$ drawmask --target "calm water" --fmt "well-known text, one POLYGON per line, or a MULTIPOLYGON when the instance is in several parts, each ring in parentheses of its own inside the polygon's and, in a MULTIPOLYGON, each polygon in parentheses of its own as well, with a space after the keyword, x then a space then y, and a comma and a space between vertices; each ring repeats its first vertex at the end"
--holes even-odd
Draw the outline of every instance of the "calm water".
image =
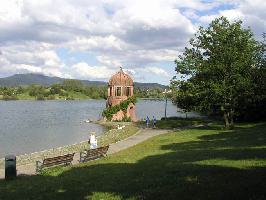
MULTIPOLYGON (((7 154, 16 154, 16 155, 33 152, 75 143, 82 141, 87 140, 90 132, 94 131, 100 136, 105 130, 102 126, 91 123, 85 123, 84 120, 89 118, 95 120, 100 118, 102 110, 105 108, 105 100, 89 100, 87 101, 0 101, 0 158, 7 154)), ((165 102, 163 101, 140 100, 137 104, 137 112, 136 112, 138 119, 145 118, 148 114, 151 118, 154 115, 159 119, 164 116, 164 110, 165 102)), ((178 112, 175 106, 168 102, 167 111, 167 116, 183 116, 183 114, 178 112)), ((196 115, 192 113, 190 116, 196 115)))

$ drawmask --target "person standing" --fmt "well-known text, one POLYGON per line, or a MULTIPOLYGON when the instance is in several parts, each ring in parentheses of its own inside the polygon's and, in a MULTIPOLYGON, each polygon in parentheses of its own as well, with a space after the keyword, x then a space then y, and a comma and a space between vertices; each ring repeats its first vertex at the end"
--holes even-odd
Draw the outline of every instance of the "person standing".
POLYGON ((149 127, 150 120, 148 116, 146 118, 146 128, 150 128, 149 127))
POLYGON ((90 149, 96 149, 97 147, 97 140, 94 132, 92 132, 90 136, 90 149))
POLYGON ((156 128, 156 125, 157 121, 154 115, 153 118, 153 128, 156 128))

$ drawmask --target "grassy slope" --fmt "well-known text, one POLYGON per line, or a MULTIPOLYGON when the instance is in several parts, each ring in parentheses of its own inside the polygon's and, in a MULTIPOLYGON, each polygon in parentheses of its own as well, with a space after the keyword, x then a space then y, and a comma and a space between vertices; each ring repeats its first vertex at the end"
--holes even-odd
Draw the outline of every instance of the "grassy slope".
POLYGON ((98 143, 102 146, 103 146, 120 141, 125 139, 135 134, 136 134, 139 129, 139 128, 134 125, 128 125, 124 128, 122 130, 118 130, 116 127, 119 123, 120 127, 123 123, 124 122, 114 122, 111 130, 110 130, 101 137, 98 139, 98 143))
POLYGON ((0 181, 0 199, 117 199, 266 199, 266 123, 257 124, 243 125, 237 127, 232 131, 223 131, 220 126, 214 126, 206 128, 198 128, 168 134, 157 137, 121 152, 96 161, 90 162, 73 167, 63 168, 60 167, 49 170, 41 176, 25 177, 10 182, 0 181))
POLYGON ((21 93, 23 94, 18 94, 17 96, 19 101, 20 100, 35 100, 36 98, 32 96, 31 96, 27 93, 21 93))
POLYGON ((91 98, 84 94, 79 92, 70 91, 68 92, 69 96, 69 97, 73 97, 75 99, 80 100, 91 99, 91 98))

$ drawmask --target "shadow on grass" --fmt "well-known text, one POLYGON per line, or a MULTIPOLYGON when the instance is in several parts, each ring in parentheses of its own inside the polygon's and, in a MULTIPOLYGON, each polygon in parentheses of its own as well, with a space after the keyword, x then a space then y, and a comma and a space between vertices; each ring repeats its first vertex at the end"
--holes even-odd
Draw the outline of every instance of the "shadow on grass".
POLYGON ((167 152, 159 155, 148 156, 134 163, 121 163, 112 162, 112 157, 104 159, 103 163, 70 168, 57 176, 44 176, 22 177, 15 181, 8 182, 0 181, 0 199, 88 199, 93 196, 96 199, 101 199, 118 198, 125 199, 129 198, 144 199, 266 199, 266 170, 265 166, 266 152, 266 144, 265 123, 252 128, 239 128, 233 131, 223 132, 216 134, 208 134, 197 136, 198 141, 178 143, 163 144, 159 147, 167 152), (209 160, 220 160, 218 159, 231 161, 264 159, 264 166, 255 165, 247 168, 241 168, 241 164, 234 166, 216 165, 215 161, 207 162, 209 160))

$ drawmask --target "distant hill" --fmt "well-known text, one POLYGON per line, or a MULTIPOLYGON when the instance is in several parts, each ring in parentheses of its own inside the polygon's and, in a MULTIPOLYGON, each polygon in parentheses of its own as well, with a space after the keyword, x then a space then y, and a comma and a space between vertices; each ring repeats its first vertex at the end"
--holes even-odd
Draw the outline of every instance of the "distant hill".
MULTIPOLYGON (((36 84, 45 86, 49 86, 56 83, 62 83, 65 79, 57 77, 53 77, 47 76, 40 74, 34 74, 30 73, 28 74, 16 74, 9 77, 1 78, 0 79, 0 86, 25 86, 33 84, 36 84)), ((165 87, 167 86, 156 83, 146 83, 134 82, 135 86, 136 87, 148 89, 149 88, 167 88, 165 87)), ((101 81, 80 80, 83 84, 91 86, 100 86, 107 85, 107 82, 101 81)))

